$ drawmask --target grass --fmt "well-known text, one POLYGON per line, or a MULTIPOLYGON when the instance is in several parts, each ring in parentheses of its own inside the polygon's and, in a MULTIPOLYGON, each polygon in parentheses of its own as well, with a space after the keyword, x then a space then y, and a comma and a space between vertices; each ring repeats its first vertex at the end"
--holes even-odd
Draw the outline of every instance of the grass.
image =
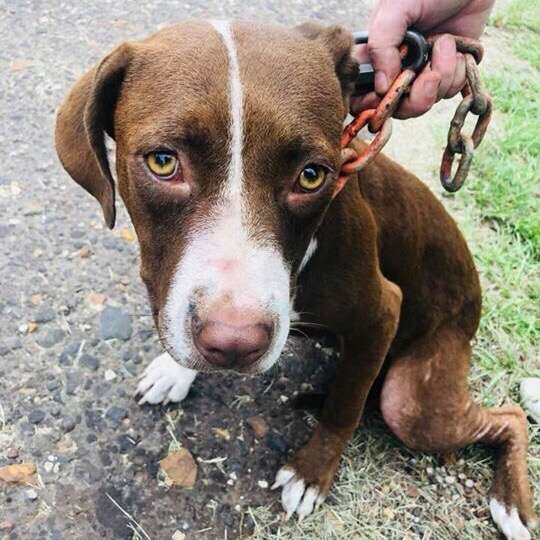
MULTIPOLYGON (((495 102, 495 124, 475 157, 474 166, 465 190, 443 200, 466 236, 481 276, 484 296, 482 321, 474 348, 474 358, 470 381, 475 398, 487 406, 498 405, 506 401, 519 401, 518 382, 525 376, 540 376, 540 123, 537 118, 540 107, 540 3, 529 0, 515 0, 504 12, 493 18, 493 25, 503 28, 516 63, 499 67, 485 79, 495 102)), ((487 496, 493 473, 493 453, 476 445, 462 450, 458 463, 442 467, 435 456, 411 453, 391 435, 380 419, 374 418, 357 433, 346 453, 328 502, 300 524, 296 521, 283 522, 278 501, 270 508, 252 509, 250 513, 255 523, 254 538, 263 540, 362 539, 495 539, 496 533, 487 508, 487 496), (464 478, 474 480, 473 488, 465 487, 464 478), (448 483, 445 479, 450 476, 458 481, 448 483)), ((530 425, 529 473, 537 499, 540 492, 540 425, 530 425)))

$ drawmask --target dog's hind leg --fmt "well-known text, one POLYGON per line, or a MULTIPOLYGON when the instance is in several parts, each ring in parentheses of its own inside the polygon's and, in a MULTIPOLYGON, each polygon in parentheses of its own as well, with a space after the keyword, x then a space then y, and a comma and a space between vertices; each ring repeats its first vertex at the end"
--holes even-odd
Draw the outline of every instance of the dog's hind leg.
POLYGON ((498 452, 495 477, 490 496, 490 508, 492 517, 507 539, 524 540, 531 538, 529 531, 537 522, 534 512, 527 472, 527 455, 528 439, 526 418, 521 408, 516 406, 505 406, 485 409, 472 401, 467 382, 471 353, 469 341, 458 328, 443 328, 416 342, 403 354, 394 360, 386 375, 381 395, 381 409, 386 422, 395 434, 410 448, 425 451, 449 452, 479 441, 494 446, 498 452))

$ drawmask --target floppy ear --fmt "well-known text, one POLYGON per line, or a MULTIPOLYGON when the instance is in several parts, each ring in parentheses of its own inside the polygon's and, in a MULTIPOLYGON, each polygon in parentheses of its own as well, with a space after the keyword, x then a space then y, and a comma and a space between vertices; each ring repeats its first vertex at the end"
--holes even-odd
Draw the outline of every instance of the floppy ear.
POLYGON ((308 39, 320 41, 328 51, 335 65, 336 74, 340 82, 344 98, 347 100, 354 90, 355 79, 358 69, 356 61, 352 58, 351 54, 353 43, 352 34, 348 31, 341 27, 336 25, 330 26, 325 26, 312 22, 307 22, 294 28, 308 39))
POLYGON ((62 164, 71 177, 98 200, 102 208, 105 220, 109 228, 113 228, 115 220, 115 196, 114 181, 110 170, 105 143, 105 131, 114 139, 114 111, 126 70, 131 57, 131 48, 129 44, 122 44, 103 60, 99 65, 82 76, 72 89, 59 109, 56 120, 55 137, 56 150, 62 164))

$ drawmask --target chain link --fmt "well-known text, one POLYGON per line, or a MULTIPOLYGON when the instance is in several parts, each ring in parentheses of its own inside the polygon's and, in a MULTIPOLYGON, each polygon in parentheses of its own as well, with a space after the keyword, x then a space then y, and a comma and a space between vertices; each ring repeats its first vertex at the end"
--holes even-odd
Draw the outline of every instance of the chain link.
MULTIPOLYGON (((483 58, 483 49, 479 41, 455 36, 457 51, 464 55, 466 66, 466 84, 462 92, 463 97, 451 122, 448 137, 448 142, 442 158, 440 173, 441 182, 446 191, 455 192, 461 188, 469 171, 475 149, 481 143, 491 119, 492 105, 491 98, 483 89, 477 65, 483 58), (463 132, 464 121, 469 113, 479 117, 471 136, 463 132), (462 154, 455 174, 452 178, 452 167, 456 154, 462 154)), ((355 153, 350 160, 342 164, 342 175, 347 175, 359 171, 371 162, 382 149, 391 136, 391 117, 399 105, 403 96, 408 92, 417 74, 409 69, 405 69, 397 77, 376 109, 368 109, 360 112, 344 129, 341 140, 342 147, 346 148, 366 124, 375 136, 369 144, 359 155, 355 153)), ((432 45, 440 35, 429 37, 428 42, 432 45)), ((399 49, 402 57, 408 52, 405 45, 399 49)))

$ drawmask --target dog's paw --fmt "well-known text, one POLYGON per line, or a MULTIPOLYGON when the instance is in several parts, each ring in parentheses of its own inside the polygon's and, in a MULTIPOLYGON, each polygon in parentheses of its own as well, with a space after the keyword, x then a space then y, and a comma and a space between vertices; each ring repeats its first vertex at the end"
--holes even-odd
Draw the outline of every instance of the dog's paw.
POLYGON ((272 489, 276 489, 282 486, 281 502, 288 519, 296 512, 300 521, 305 517, 310 514, 324 501, 326 494, 321 492, 321 488, 317 485, 307 485, 305 480, 297 473, 293 467, 288 465, 281 468, 277 474, 272 489))
POLYGON ((320 424, 307 444, 298 452, 291 462, 280 469, 277 474, 272 489, 282 488, 281 501, 288 520, 295 512, 300 520, 312 513, 325 499, 330 489, 336 473, 345 441, 335 434, 325 430, 320 424))
POLYGON ((153 404, 175 402, 180 402, 186 397, 193 382, 197 374, 197 371, 182 367, 172 359, 168 353, 163 353, 152 361, 143 373, 137 388, 136 395, 142 396, 138 403, 141 405, 146 403, 153 404))
MULTIPOLYGON (((528 528, 522 521, 516 507, 508 509, 495 498, 491 498, 489 505, 491 515, 494 521, 507 540, 531 540, 531 535, 528 528)), ((534 526, 534 522, 530 524, 534 526)))

